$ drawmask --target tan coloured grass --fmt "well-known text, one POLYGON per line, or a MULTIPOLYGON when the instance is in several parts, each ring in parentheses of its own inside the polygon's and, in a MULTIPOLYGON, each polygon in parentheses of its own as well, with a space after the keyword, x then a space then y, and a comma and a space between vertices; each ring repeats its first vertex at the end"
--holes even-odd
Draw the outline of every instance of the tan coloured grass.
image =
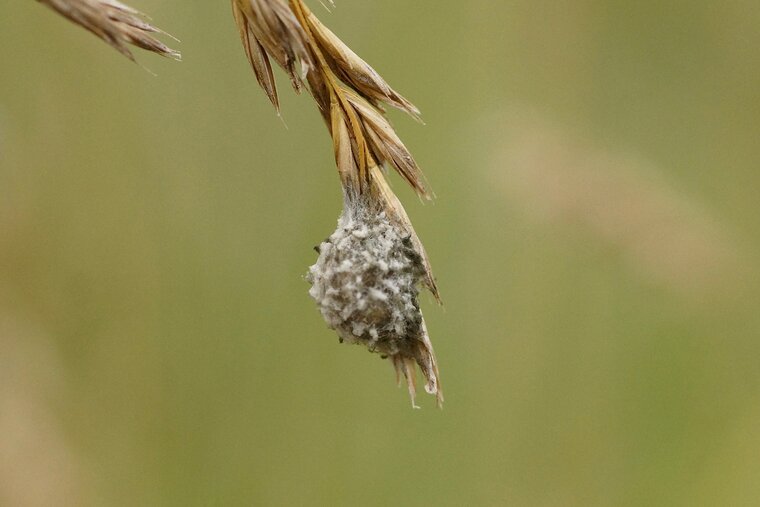
POLYGON ((134 61, 134 56, 128 47, 132 45, 155 53, 178 60, 182 57, 179 52, 170 48, 153 36, 157 34, 169 35, 144 20, 145 16, 137 10, 115 0, 38 0, 76 24, 81 26, 97 36, 129 59, 134 61))
MULTIPOLYGON (((440 301, 439 294, 426 252, 399 200, 389 186, 382 168, 391 167, 401 175, 423 199, 432 197, 420 168, 385 116, 383 104, 397 108, 419 120, 419 109, 391 88, 380 75, 345 44, 314 15, 301 0, 232 0, 232 9, 245 51, 259 83, 274 106, 279 112, 279 100, 272 67, 272 60, 287 73, 296 92, 306 88, 314 99, 332 136, 335 158, 345 197, 345 207, 341 225, 352 224, 354 236, 345 237, 337 232, 333 237, 345 239, 360 238, 363 246, 366 231, 388 230, 386 217, 398 236, 411 243, 413 258, 398 253, 405 248, 400 240, 381 254, 420 264, 420 270, 412 285, 421 282, 440 301), (382 220, 365 223, 356 223, 375 212, 382 214, 382 220)), ((344 323, 330 322, 324 304, 322 309, 328 324, 337 330, 342 338, 351 337, 390 358, 398 374, 403 374, 414 399, 414 363, 418 365, 426 379, 426 391, 436 395, 439 406, 443 399, 435 357, 416 299, 418 289, 409 287, 407 280, 397 288, 396 273, 386 270, 384 282, 395 289, 408 292, 415 315, 414 322, 399 326, 389 336, 390 314, 399 315, 404 309, 376 306, 370 316, 367 310, 346 316, 348 306, 365 307, 366 300, 338 301, 345 307, 331 308, 331 315, 343 315, 344 323), (355 336, 357 320, 361 321, 360 330, 368 324, 375 334, 359 337, 355 336)), ((331 280, 333 266, 318 264, 311 268, 310 280, 331 280), (325 278, 324 272, 315 273, 315 268, 329 270, 325 278)), ((371 272, 373 280, 377 281, 372 266, 357 268, 357 280, 371 272)), ((326 286, 327 291, 340 292, 342 287, 326 286)), ((368 288, 365 283, 359 290, 375 291, 374 286, 368 288)), ((378 252, 362 252, 367 259, 378 252)), ((386 260, 372 258, 383 267, 386 260)))

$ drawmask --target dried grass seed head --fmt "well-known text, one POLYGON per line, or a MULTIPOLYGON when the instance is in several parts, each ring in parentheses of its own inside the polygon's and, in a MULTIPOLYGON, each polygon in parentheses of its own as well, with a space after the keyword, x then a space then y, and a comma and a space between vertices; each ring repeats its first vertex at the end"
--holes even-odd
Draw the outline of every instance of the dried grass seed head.
POLYGON ((278 111, 279 101, 271 64, 272 58, 288 75, 297 91, 304 85, 315 101, 332 137, 336 163, 344 191, 345 205, 336 232, 321 246, 319 259, 307 276, 312 285, 311 291, 328 325, 337 331, 342 340, 366 345, 369 349, 388 356, 400 377, 405 377, 413 401, 415 390, 415 367, 419 366, 426 380, 426 390, 435 395, 439 406, 443 399, 435 356, 417 301, 419 284, 428 287, 439 301, 438 291, 426 253, 402 205, 389 186, 382 167, 392 167, 424 198, 432 198, 422 172, 386 117, 383 104, 399 108, 419 120, 418 109, 388 85, 380 75, 319 21, 301 0, 232 0, 232 9, 246 53, 259 83, 278 111))
POLYGON ((145 16, 138 11, 116 0, 38 0, 76 24, 81 26, 97 36, 129 59, 134 61, 134 56, 130 50, 129 45, 141 48, 173 59, 180 60, 181 56, 180 52, 170 48, 153 36, 155 34, 167 34, 144 20, 145 16))
POLYGON ((359 194, 368 191, 373 176, 369 174, 369 166, 374 165, 393 167, 423 198, 432 198, 422 173, 411 154, 398 137, 382 109, 382 103, 397 107, 419 120, 419 110, 410 102, 392 89, 373 68, 358 56, 332 32, 323 25, 301 0, 290 0, 287 4, 280 0, 232 0, 233 12, 246 53, 259 83, 275 107, 279 109, 279 101, 270 61, 271 57, 287 72, 294 86, 298 91, 305 81, 333 137, 336 148, 336 160, 344 185, 359 185, 359 194), (301 73, 297 73, 296 62, 300 62, 301 73), (338 146, 344 147, 344 152, 338 155, 338 146))

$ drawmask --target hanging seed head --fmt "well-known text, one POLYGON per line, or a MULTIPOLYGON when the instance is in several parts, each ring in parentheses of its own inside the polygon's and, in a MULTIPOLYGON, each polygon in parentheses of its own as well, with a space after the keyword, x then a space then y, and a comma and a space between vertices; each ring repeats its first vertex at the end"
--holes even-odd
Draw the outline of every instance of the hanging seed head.
POLYGON ((178 60, 182 59, 180 53, 170 48, 158 40, 154 35, 159 34, 167 34, 145 21, 146 16, 131 7, 116 0, 38 0, 68 19, 86 29, 100 38, 129 59, 134 61, 134 56, 128 46, 133 46, 178 60))
POLYGON ((433 198, 420 168, 387 119, 383 105, 395 107, 419 120, 419 109, 391 88, 381 76, 317 19, 302 0, 232 0, 233 13, 245 51, 259 83, 274 106, 279 110, 279 99, 272 69, 272 60, 287 73, 296 91, 306 88, 315 101, 332 137, 336 162, 345 198, 345 205, 336 231, 319 247, 320 257, 306 277, 312 286, 310 291, 329 327, 336 330, 342 341, 362 344, 392 360, 398 379, 404 375, 414 403, 416 363, 426 379, 426 391, 435 395, 439 406, 443 400, 434 353, 417 300, 419 284, 427 287, 440 303, 439 294, 425 250, 402 205, 387 183, 385 169, 394 169, 423 199, 433 198))
POLYGON ((405 376, 413 403, 415 391, 415 363, 420 367, 426 379, 426 391, 437 396, 440 404, 442 397, 438 383, 437 367, 418 301, 419 285, 427 276, 422 256, 417 252, 409 232, 376 204, 366 199, 348 201, 335 232, 319 246, 319 258, 309 271, 307 279, 312 285, 309 293, 315 300, 328 326, 337 332, 341 341, 364 345, 371 351, 391 359, 398 374, 405 376))

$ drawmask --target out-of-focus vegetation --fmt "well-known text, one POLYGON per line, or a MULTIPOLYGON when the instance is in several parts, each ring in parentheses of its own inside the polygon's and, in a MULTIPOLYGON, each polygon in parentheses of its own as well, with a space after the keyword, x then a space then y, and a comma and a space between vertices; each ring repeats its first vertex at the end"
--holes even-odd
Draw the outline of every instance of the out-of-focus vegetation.
POLYGON ((0 3, 0 505, 493 505, 548 506, 756 505, 760 492, 760 265, 760 4, 745 1, 693 2, 402 1, 344 2, 322 19, 424 111, 425 127, 393 113, 394 124, 425 170, 438 198, 433 206, 420 204, 396 177, 395 184, 428 250, 447 306, 441 311, 428 296, 422 301, 441 366, 446 402, 443 412, 422 398, 423 411, 411 410, 405 392, 394 388, 392 366, 358 347, 340 346, 313 306, 302 275, 315 258, 312 247, 332 231, 342 203, 328 135, 310 101, 282 90, 284 127, 254 82, 226 3, 142 0, 133 3, 182 40, 182 64, 140 53, 138 59, 155 77, 33 1, 0 3))

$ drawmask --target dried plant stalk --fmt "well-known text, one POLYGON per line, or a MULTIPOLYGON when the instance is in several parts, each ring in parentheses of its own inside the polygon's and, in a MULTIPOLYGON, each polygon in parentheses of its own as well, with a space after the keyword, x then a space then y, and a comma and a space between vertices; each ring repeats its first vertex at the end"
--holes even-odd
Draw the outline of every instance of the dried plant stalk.
POLYGON ((419 120, 419 109, 391 88, 383 78, 322 23, 301 0, 232 0, 232 9, 245 51, 259 83, 279 113, 279 99, 271 65, 272 60, 287 73, 296 92, 306 88, 314 99, 332 136, 336 162, 344 193, 344 208, 336 232, 319 247, 320 257, 307 276, 312 285, 311 292, 329 326, 337 331, 342 341, 361 343, 391 359, 399 377, 404 375, 414 404, 415 384, 414 363, 419 366, 426 380, 426 391, 435 395, 439 406, 443 399, 435 356, 417 301, 418 283, 426 286, 440 302, 439 295, 427 255, 402 205, 389 186, 381 167, 391 167, 400 174, 423 199, 432 197, 420 168, 385 116, 383 104, 397 108, 419 120))
POLYGON ((181 56, 179 52, 168 47, 152 35, 161 34, 168 35, 145 21, 142 13, 130 7, 115 0, 38 0, 76 24, 81 26, 97 36, 129 59, 134 61, 134 56, 130 50, 129 44, 173 59, 180 60, 181 56))

